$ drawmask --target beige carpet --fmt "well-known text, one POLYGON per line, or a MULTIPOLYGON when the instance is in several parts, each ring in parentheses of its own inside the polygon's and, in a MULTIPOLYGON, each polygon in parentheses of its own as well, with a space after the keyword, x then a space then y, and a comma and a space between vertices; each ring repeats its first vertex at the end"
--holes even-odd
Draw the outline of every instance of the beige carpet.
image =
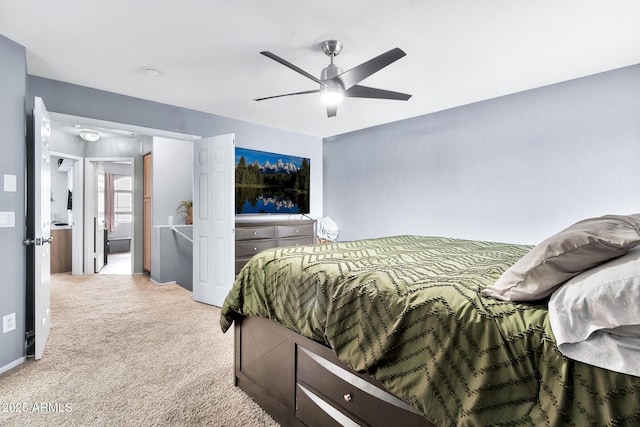
POLYGON ((38 362, 31 360, 0 376, 0 426, 94 426, 117 425, 162 426, 166 425, 255 426, 278 426, 275 422, 241 391, 233 385, 233 331, 223 335, 218 327, 219 309, 192 301, 191 293, 176 285, 158 286, 150 283, 148 276, 99 276, 76 277, 63 273, 51 276, 51 331, 43 359, 38 362))

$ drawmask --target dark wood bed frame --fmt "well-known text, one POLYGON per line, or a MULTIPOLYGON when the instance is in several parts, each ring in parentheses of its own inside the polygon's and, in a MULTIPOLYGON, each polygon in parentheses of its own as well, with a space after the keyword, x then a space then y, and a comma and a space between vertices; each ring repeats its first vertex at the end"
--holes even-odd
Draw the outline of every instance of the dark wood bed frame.
POLYGON ((337 359, 332 350, 314 341, 304 337, 269 320, 255 317, 247 317, 235 321, 235 384, 243 390, 278 422, 284 426, 387 426, 391 425, 408 426, 433 426, 418 412, 386 391, 379 383, 367 376, 356 373, 337 359))

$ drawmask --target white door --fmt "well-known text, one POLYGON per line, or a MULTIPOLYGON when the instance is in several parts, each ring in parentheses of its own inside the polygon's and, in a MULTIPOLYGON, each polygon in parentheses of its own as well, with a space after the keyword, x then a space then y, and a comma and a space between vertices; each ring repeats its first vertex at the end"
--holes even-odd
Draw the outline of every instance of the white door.
POLYGON ((52 241, 50 234, 50 201, 51 197, 50 174, 50 160, 49 139, 51 132, 51 125, 49 115, 41 98, 35 97, 34 120, 34 163, 33 167, 34 177, 34 199, 33 220, 35 224, 34 250, 34 319, 35 359, 42 359, 50 328, 50 245, 52 241))
POLYGON ((84 167, 85 178, 84 187, 84 228, 83 232, 84 238, 84 274, 90 274, 94 273, 94 258, 95 254, 94 250, 95 216, 95 210, 97 194, 93 189, 96 187, 96 164, 85 158, 84 167))
POLYGON ((90 274, 99 272, 104 265, 104 230, 105 226, 104 219, 104 169, 101 163, 89 159, 85 159, 84 169, 85 175, 85 179, 84 186, 85 190, 84 205, 84 230, 85 246, 86 250, 84 256, 85 273, 90 274), (102 174, 102 185, 100 182, 102 174))
POLYGON ((99 273, 105 264, 105 239, 106 219, 105 198, 106 194, 105 191, 106 187, 104 167, 100 162, 96 169, 96 192, 97 196, 96 200, 94 220, 94 273, 99 273))
POLYGON ((234 280, 234 254, 235 250, 234 233, 235 222, 234 203, 234 143, 235 135, 230 134, 194 141, 193 210, 193 296, 194 300, 220 307, 232 285, 234 280))

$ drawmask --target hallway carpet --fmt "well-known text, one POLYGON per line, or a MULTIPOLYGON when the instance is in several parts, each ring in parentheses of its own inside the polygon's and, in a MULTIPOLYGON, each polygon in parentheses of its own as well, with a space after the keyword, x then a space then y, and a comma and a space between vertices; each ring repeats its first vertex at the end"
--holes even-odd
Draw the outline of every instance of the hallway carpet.
POLYGON ((51 275, 51 331, 43 359, 39 361, 30 360, 0 376, 0 426, 188 426, 198 425, 217 426, 278 426, 275 422, 248 397, 233 385, 233 331, 222 334, 218 325, 220 309, 193 301, 191 293, 177 285, 158 286, 150 282, 148 276, 72 276, 67 273, 51 275))

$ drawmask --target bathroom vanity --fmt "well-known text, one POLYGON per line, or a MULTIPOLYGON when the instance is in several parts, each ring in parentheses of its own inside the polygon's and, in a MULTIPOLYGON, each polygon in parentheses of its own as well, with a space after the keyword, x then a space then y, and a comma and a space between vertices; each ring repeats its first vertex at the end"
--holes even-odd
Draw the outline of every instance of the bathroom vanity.
POLYGON ((51 274, 55 273, 68 272, 72 271, 72 231, 70 226, 51 226, 51 237, 53 237, 53 241, 51 244, 51 274))

